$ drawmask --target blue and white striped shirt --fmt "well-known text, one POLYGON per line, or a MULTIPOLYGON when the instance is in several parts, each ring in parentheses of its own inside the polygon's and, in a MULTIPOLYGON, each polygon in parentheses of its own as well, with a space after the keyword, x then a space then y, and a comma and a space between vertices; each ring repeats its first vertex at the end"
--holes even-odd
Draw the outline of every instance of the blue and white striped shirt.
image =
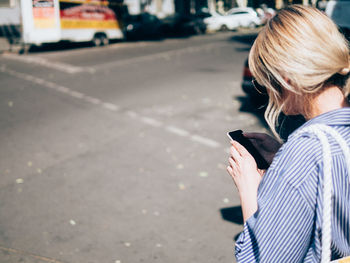
MULTIPOLYGON (((252 262, 276 263, 313 262, 320 262, 321 254, 322 216, 323 198, 322 194, 323 176, 322 150, 321 145, 317 138, 306 135, 298 138, 292 133, 276 155, 270 167, 263 177, 258 190, 258 211, 245 222, 243 231, 236 242, 235 253, 237 262, 247 263, 252 262)), ((333 139, 331 139, 333 191, 332 238, 332 259, 349 256, 350 252, 350 176, 346 169, 345 158, 340 148, 333 139)), ((338 131, 350 147, 350 108, 343 108, 320 115, 305 123, 301 128, 317 123, 326 124, 338 131)))

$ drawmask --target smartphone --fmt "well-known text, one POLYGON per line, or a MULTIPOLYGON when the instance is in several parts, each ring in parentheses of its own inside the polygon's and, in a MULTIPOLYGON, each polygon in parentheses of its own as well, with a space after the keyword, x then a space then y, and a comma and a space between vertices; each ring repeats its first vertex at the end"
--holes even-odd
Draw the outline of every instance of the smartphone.
POLYGON ((257 167, 260 169, 266 169, 270 166, 269 165, 267 162, 259 152, 254 146, 251 142, 250 140, 243 136, 243 131, 241 130, 235 130, 237 131, 228 132, 227 134, 229 138, 238 142, 247 149, 247 150, 254 158, 257 164, 257 167))

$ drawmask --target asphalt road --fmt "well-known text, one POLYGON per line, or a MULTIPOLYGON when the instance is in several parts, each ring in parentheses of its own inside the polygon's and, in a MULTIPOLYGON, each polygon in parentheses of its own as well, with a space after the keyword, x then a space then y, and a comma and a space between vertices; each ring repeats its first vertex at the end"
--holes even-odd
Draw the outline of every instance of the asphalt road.
POLYGON ((230 130, 265 131, 265 126, 253 112, 240 87, 244 62, 248 54, 252 37, 229 32, 188 38, 113 44, 107 47, 41 51, 22 56, 7 54, 0 56, 0 177, 0 263, 34 262, 77 263, 127 263, 150 262, 177 263, 234 262, 234 239, 242 229, 239 200, 234 184, 226 172, 229 142, 226 133, 230 130))

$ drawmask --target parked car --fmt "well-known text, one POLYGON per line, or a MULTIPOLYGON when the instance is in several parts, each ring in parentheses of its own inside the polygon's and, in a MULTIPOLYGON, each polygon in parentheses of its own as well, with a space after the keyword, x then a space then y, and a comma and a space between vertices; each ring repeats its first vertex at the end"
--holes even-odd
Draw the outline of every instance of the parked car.
POLYGON ((218 13, 214 12, 213 11, 210 15, 203 20, 207 27, 208 32, 209 31, 221 31, 234 30, 239 26, 238 22, 229 15, 222 15, 218 13))
POLYGON ((142 13, 138 15, 129 15, 124 18, 124 34, 127 40, 137 40, 151 38, 161 38, 163 34, 163 22, 154 15, 147 13, 142 13))
POLYGON ((332 0, 327 3, 326 7, 325 12, 338 26, 340 30, 349 41, 350 39, 350 15, 349 17, 350 11, 350 1, 336 1, 332 0))
POLYGON ((257 13, 254 9, 248 7, 246 8, 236 8, 230 9, 227 13, 226 11, 226 16, 228 16, 236 23, 237 27, 246 27, 253 28, 257 26, 261 25, 261 21, 257 13))
POLYGON ((255 81, 253 85, 253 77, 249 68, 248 61, 247 59, 244 64, 243 73, 242 83, 242 87, 243 91, 247 94, 254 105, 260 107, 268 104, 268 96, 266 92, 266 88, 262 86, 261 86, 256 82, 255 81))
POLYGON ((165 34, 165 35, 172 36, 182 36, 198 34, 202 34, 206 32, 206 25, 203 20, 203 18, 199 15, 188 15, 176 14, 164 18, 163 20, 162 18, 163 26, 163 30, 165 34))

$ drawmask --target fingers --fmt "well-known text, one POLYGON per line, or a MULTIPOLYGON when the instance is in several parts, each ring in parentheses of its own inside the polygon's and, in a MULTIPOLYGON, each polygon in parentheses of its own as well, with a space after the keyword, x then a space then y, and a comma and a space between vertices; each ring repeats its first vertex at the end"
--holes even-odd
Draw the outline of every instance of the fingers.
POLYGON ((240 156, 243 156, 250 155, 250 154, 245 147, 244 147, 239 143, 236 141, 231 141, 232 146, 236 149, 240 156))
POLYGON ((227 166, 227 170, 230 175, 233 179, 236 177, 237 173, 237 166, 233 159, 231 157, 229 160, 229 164, 231 165, 227 166))
POLYGON ((228 173, 230 174, 232 178, 234 178, 237 172, 237 167, 238 163, 242 160, 242 157, 238 151, 232 146, 231 148, 230 146, 230 151, 229 166, 227 168, 228 173))
POLYGON ((233 173, 233 168, 231 166, 227 166, 227 171, 232 178, 234 179, 235 175, 234 171, 233 173))
POLYGON ((233 158, 229 158, 229 163, 231 168, 235 168, 236 166, 236 162, 233 158))
POLYGON ((240 153, 235 147, 232 143, 232 146, 230 148, 230 154, 232 158, 236 161, 239 161, 241 158, 242 157, 240 153))

